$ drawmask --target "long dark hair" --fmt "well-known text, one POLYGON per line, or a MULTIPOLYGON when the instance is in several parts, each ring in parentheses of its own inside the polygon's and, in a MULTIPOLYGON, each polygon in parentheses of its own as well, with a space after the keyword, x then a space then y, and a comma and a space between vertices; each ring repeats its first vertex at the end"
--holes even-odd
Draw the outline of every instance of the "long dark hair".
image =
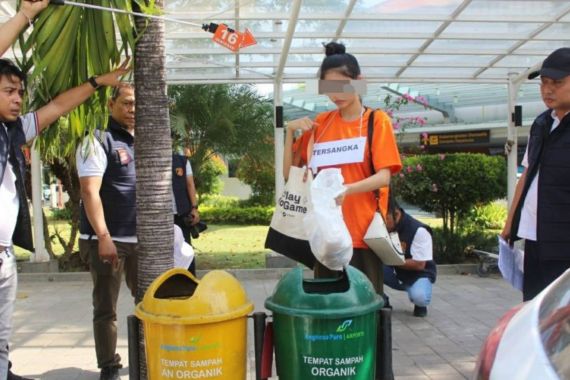
POLYGON ((395 215, 396 211, 401 211, 402 209, 400 205, 398 203, 395 197, 393 190, 393 189, 390 185, 389 189, 388 204, 387 213, 391 215, 394 219, 395 221, 395 215))
POLYGON ((346 48, 342 43, 330 42, 325 45, 325 57, 320 67, 320 80, 324 79, 325 74, 330 71, 336 71, 352 79, 356 79, 361 73, 360 67, 356 58, 352 54, 346 53, 346 48))

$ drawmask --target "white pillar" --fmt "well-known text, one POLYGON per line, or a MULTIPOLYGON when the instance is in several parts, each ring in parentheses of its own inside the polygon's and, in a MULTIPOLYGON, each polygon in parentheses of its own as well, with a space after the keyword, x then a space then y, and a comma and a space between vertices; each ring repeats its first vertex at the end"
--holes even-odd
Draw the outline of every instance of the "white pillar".
POLYGON ((45 262, 51 260, 45 248, 44 241, 42 210, 42 163, 38 152, 35 147, 32 147, 31 152, 31 170, 32 204, 33 225, 35 253, 30 256, 30 262, 45 262))
MULTIPOLYGON (((275 159, 275 192, 276 202, 284 189, 285 183, 283 176, 283 163, 284 141, 284 128, 276 128, 277 124, 275 119, 274 119, 275 159)), ((273 95, 274 107, 282 106, 282 83, 277 80, 274 84, 273 95)), ((276 112, 274 112, 275 116, 276 112)))
POLYGON ((517 73, 509 73, 508 90, 508 118, 507 143, 510 144, 510 151, 507 156, 508 160, 508 169, 507 173, 508 187, 507 196, 509 209, 510 209, 513 201, 517 178, 518 143, 517 142, 517 132, 512 115, 513 115, 518 93, 521 83, 517 78, 517 73))

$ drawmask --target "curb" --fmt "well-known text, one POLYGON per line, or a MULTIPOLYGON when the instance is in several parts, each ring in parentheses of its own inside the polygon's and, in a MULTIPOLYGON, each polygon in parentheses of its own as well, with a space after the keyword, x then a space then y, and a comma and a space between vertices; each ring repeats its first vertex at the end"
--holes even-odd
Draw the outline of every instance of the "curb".
MULTIPOLYGON (((91 281, 91 276, 89 272, 73 272, 51 273, 47 272, 37 273, 32 273, 20 272, 17 279, 21 282, 61 282, 84 281, 91 281)), ((241 281, 250 280, 278 280, 287 272, 292 268, 272 268, 270 269, 228 269, 227 271, 241 281)), ((437 265, 438 275, 453 275, 476 274, 478 264, 452 264, 448 265, 437 265)), ((209 270, 197 270, 197 276, 201 279, 209 270)))

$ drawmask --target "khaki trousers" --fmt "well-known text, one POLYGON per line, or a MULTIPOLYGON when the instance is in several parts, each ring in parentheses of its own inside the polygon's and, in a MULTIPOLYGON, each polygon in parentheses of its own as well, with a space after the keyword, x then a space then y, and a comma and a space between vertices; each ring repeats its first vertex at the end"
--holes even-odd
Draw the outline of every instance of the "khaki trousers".
POLYGON ((92 301, 93 305, 93 326, 96 354, 99 368, 117 365, 119 359, 116 355, 117 333, 117 302, 119 294, 122 274, 125 273, 125 279, 132 296, 135 297, 137 285, 137 256, 135 243, 129 243, 115 242, 118 254, 119 262, 118 268, 113 268, 112 264, 104 264, 100 259, 98 253, 98 240, 79 239, 79 246, 81 258, 90 264, 90 271, 93 283, 92 301))

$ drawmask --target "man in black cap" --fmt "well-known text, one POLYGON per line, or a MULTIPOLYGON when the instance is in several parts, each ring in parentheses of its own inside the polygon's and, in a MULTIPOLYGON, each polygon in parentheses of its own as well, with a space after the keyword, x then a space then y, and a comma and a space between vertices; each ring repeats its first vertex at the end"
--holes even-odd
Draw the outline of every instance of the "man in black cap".
POLYGON ((525 169, 517 185, 511 209, 501 236, 511 243, 518 239, 525 239, 523 301, 530 300, 570 267, 570 115, 570 48, 560 48, 551 53, 544 61, 540 70, 529 75, 529 80, 540 76, 541 83, 540 88, 542 99, 548 109, 536 118, 531 128, 526 151, 522 163, 525 169))

